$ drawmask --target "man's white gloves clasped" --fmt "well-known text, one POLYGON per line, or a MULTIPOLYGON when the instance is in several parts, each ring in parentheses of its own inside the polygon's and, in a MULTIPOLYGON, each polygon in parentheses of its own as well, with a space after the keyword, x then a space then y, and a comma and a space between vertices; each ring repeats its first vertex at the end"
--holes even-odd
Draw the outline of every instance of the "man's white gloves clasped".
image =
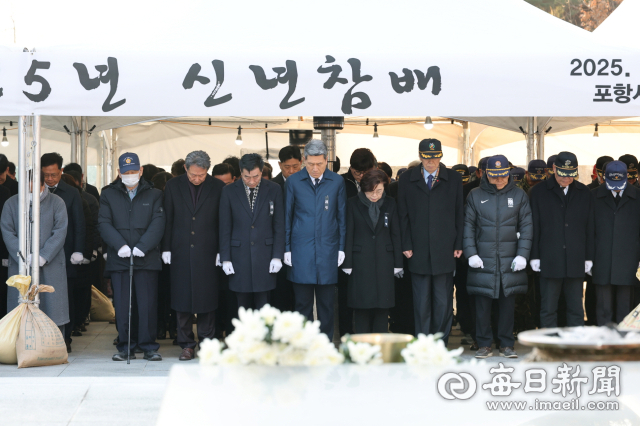
POLYGON ((525 269, 527 264, 527 262, 525 258, 521 256, 516 256, 513 261, 512 264, 512 268, 514 272, 520 271, 525 269))
POLYGON ((165 264, 171 264, 171 252, 167 251, 168 252, 163 252, 161 256, 164 263, 165 264))
POLYGON ((275 258, 271 260, 269 268, 269 273, 278 273, 282 267, 282 263, 280 259, 275 258))
POLYGON ((469 266, 472 268, 484 268, 483 262, 481 258, 477 255, 472 255, 468 260, 469 266))
POLYGON ((284 255, 284 264, 291 267, 292 266, 291 259, 291 252, 286 252, 284 255))
POLYGON ((73 252, 70 259, 71 264, 77 265, 82 263, 84 259, 82 253, 77 252, 73 252))
POLYGON ((226 275, 230 275, 235 273, 232 263, 233 262, 228 261, 224 261, 223 263, 222 261, 222 268, 226 275))
POLYGON ((532 259, 530 262, 530 266, 531 266, 533 271, 536 272, 540 272, 540 259, 532 259))
POLYGON ((118 256, 122 258, 126 258, 131 257, 131 250, 129 246, 128 245, 124 245, 124 246, 120 248, 118 252, 118 256))
MULTIPOLYGON (((42 267, 45 265, 46 261, 42 256, 39 256, 39 266, 42 267)), ((28 254, 27 257, 27 263, 30 267, 31 263, 32 254, 28 254)))

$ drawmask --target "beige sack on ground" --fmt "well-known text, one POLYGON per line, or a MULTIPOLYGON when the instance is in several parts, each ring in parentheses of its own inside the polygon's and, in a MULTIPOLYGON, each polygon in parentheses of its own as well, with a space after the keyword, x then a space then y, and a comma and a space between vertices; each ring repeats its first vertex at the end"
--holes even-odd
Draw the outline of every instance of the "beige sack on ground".
POLYGON ((16 345, 18 368, 54 365, 67 363, 68 356, 65 343, 64 338, 57 325, 43 312, 39 308, 32 304, 25 304, 27 309, 22 316, 20 327, 20 331, 16 345))
POLYGON ((5 364, 17 364, 16 343, 19 333, 21 319, 26 308, 26 304, 20 304, 0 320, 0 363, 5 364))
POLYGON ((625 328, 640 329, 640 305, 633 309, 631 313, 627 315, 623 321, 619 324, 619 328, 625 328))
POLYGON ((115 311, 113 305, 109 299, 102 293, 96 288, 92 285, 91 302, 90 317, 92 321, 115 321, 115 311))

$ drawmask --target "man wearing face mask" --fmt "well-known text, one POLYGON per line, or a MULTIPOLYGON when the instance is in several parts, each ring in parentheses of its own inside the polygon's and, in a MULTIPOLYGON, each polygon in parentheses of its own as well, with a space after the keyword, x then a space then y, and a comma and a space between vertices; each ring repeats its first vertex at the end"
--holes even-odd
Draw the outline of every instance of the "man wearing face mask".
MULTIPOLYGON (((66 263, 67 287, 70 307, 76 306, 73 298, 75 287, 82 285, 81 265, 84 259, 83 253, 85 249, 86 226, 81 196, 77 189, 61 180, 63 159, 59 153, 47 153, 41 156, 41 169, 44 175, 44 182, 47 190, 61 198, 64 202, 67 210, 68 222, 67 232, 64 247, 66 263)), ((65 340, 68 352, 71 352, 71 327, 65 327, 65 340)), ((72 312, 72 317, 76 314, 72 312)))
MULTIPOLYGON (((165 219, 161 191, 153 188, 152 184, 141 178, 143 170, 137 155, 133 153, 123 153, 119 159, 119 180, 104 188, 100 199, 99 228, 102 239, 107 246, 107 260, 105 270, 110 275, 114 294, 114 303, 119 337, 117 347, 118 352, 111 358, 115 361, 123 361, 127 359, 129 296, 130 279, 129 275, 130 259, 132 255, 134 259, 133 284, 132 292, 135 293, 139 319, 138 342, 134 341, 135 334, 132 332, 131 349, 138 345, 144 351, 144 359, 151 361, 161 361, 162 357, 157 351, 160 345, 155 341, 157 332, 158 272, 162 269, 159 245, 164 233, 165 219)), ((130 359, 136 359, 132 350, 130 359)))

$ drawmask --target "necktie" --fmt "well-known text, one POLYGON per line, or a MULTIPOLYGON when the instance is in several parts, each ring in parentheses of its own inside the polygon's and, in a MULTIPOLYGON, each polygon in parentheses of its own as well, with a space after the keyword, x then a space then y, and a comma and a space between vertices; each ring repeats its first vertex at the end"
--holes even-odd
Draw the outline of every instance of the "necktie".
POLYGON ((54 193, 56 189, 56 187, 48 187, 49 191, 52 193, 54 193))
POLYGON ((249 199, 250 199, 249 201, 251 209, 253 212, 253 208, 254 196, 255 188, 250 188, 250 192, 249 199))
POLYGON ((317 187, 319 183, 319 178, 315 178, 314 181, 315 179, 315 184, 313 184, 317 187))
POLYGON ((428 178, 427 184, 429 189, 431 190, 433 182, 433 175, 429 175, 428 178))
POLYGON ((614 197, 615 204, 618 205, 619 202, 621 198, 621 196, 619 192, 618 191, 614 197))

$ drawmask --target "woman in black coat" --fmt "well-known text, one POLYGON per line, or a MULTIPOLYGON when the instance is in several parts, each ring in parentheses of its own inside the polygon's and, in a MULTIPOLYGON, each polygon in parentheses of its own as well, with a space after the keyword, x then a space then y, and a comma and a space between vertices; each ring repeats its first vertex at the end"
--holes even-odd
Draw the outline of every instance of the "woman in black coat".
POLYGON ((401 276, 403 271, 403 264, 399 220, 395 200, 386 196, 384 190, 388 182, 388 177, 382 170, 376 169, 366 172, 361 181, 361 192, 347 201, 347 235, 343 271, 349 275, 348 292, 348 306, 354 309, 355 333, 388 333, 388 324, 389 308, 394 307, 394 275, 401 276))

